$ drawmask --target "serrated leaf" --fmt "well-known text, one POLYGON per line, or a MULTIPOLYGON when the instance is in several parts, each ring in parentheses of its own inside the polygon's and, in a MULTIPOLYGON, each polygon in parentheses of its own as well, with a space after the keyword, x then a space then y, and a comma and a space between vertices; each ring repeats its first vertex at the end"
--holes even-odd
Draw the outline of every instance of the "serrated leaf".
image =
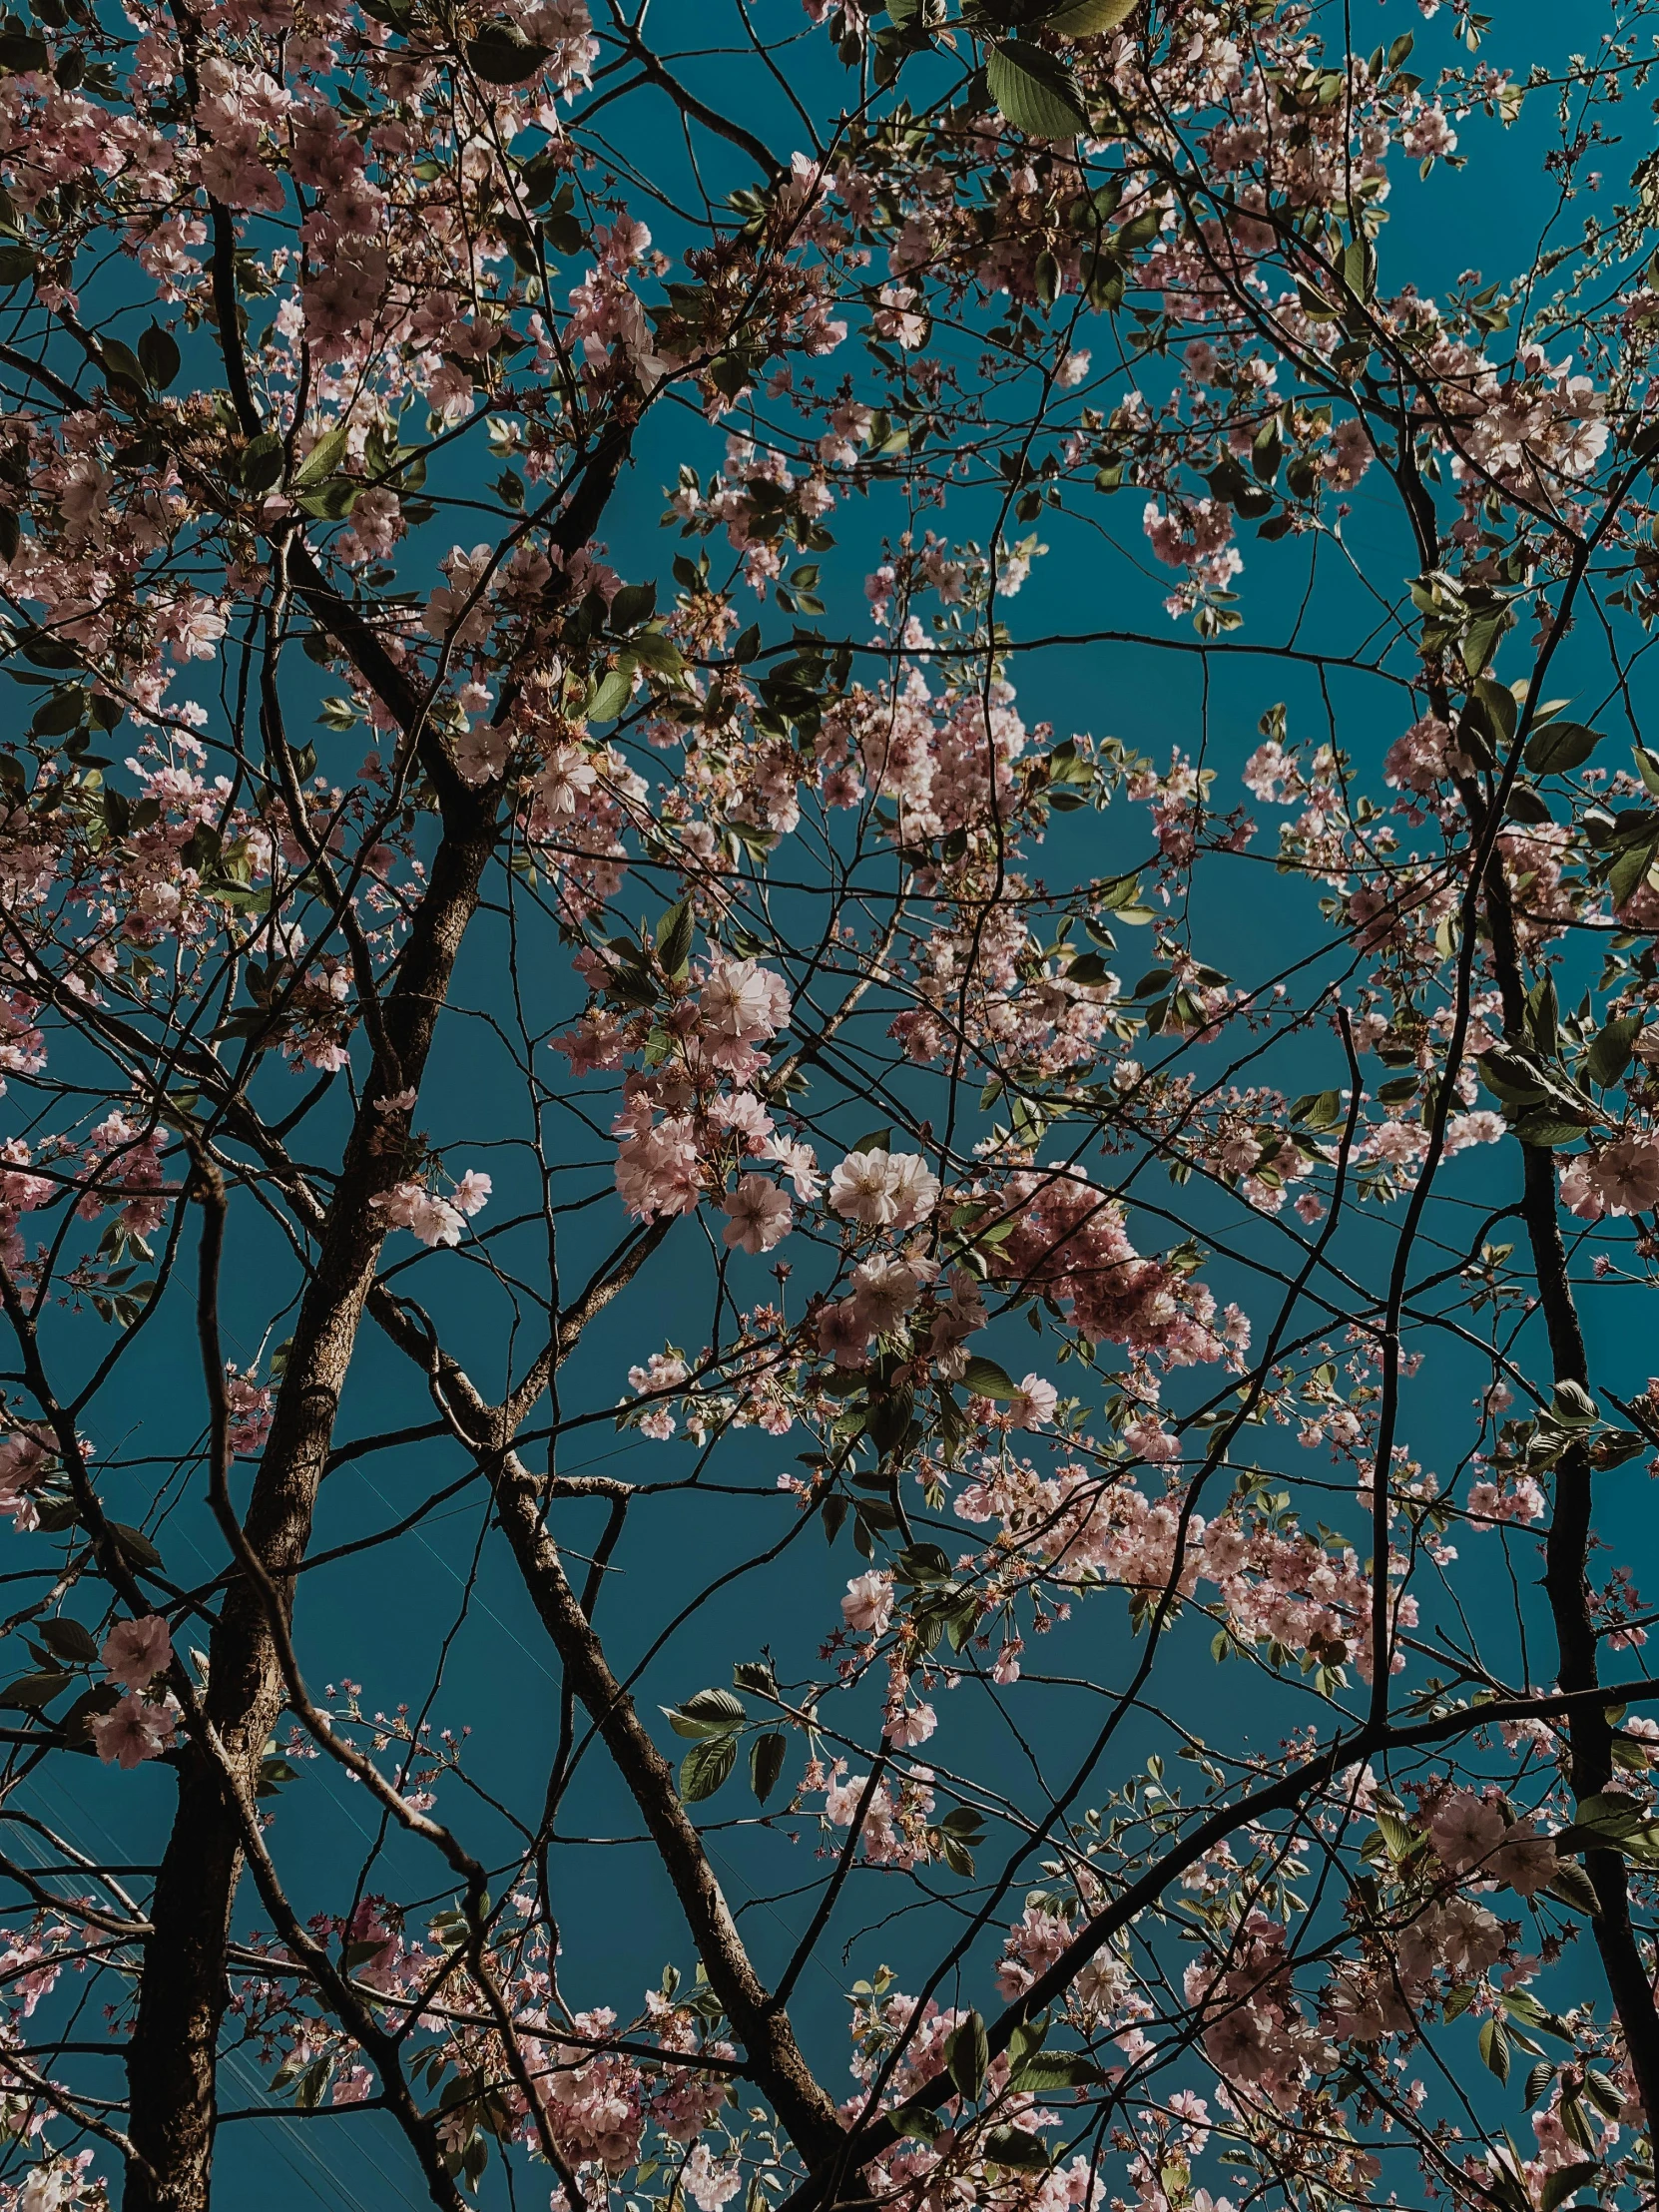
POLYGON ((1587 761, 1602 738, 1602 733, 1581 724, 1563 721, 1549 723, 1529 736, 1524 749, 1526 767, 1537 775, 1563 774, 1572 771, 1587 761))
POLYGON ((158 1570, 163 1564, 162 1554, 143 1532, 126 1524, 111 1520, 106 1524, 130 1563, 158 1570))
POLYGON ((984 2021, 975 2009, 969 2012, 950 2034, 945 2046, 946 2067, 953 2085, 967 2102, 976 2102, 984 2084, 989 2063, 988 2039, 984 2021))
POLYGON ((737 1754, 737 1740, 734 1735, 725 1734, 717 1738, 695 1744, 681 1762, 678 1786, 681 1799, 686 1804, 701 1802, 714 1794, 732 1774, 737 1754))
POLYGON ((738 1698, 724 1689, 702 1689, 678 1708, 668 1707, 662 1708, 676 1732, 685 1737, 701 1739, 729 1734, 742 1727, 748 1717, 746 1709, 738 1698))
POLYGON ((1011 1401, 1018 1393, 1017 1387, 1000 1365, 986 1358, 977 1356, 969 1359, 961 1379, 965 1387, 972 1393, 1003 1402, 1011 1401))
POLYGON ((986 79, 992 100, 1004 119, 1032 138, 1069 139, 1087 128, 1087 117, 1063 65, 1053 56, 1021 39, 993 44, 986 58, 986 79))
POLYGON ((152 389, 159 391, 167 389, 179 373, 182 363, 180 348, 170 332, 153 322, 140 337, 137 348, 138 359, 145 376, 152 389))
POLYGON ((685 659, 674 641, 662 633, 648 630, 641 632, 630 641, 630 650, 642 664, 657 674, 678 679, 685 674, 685 659))
POLYGON ((1098 2083, 1102 2078, 1100 2066, 1082 2054, 1045 2051, 1033 2054, 1010 2078, 1010 2088, 1039 2094, 1098 2083))
POLYGON ((1590 1079, 1600 1087, 1608 1087, 1618 1082, 1629 1064, 1635 1041, 1643 1024, 1643 1014, 1639 1012, 1615 1018, 1604 1025, 1590 1046, 1585 1065, 1590 1079))
POLYGON ((532 41, 517 24, 505 17, 486 24, 465 47, 466 58, 475 75, 490 84, 513 85, 524 82, 536 73, 550 57, 551 50, 532 41))
POLYGON ((1068 38, 1103 35, 1116 30, 1134 11, 1140 0, 1073 0, 1073 4, 1064 6, 1057 15, 1050 17, 1043 27, 1068 38))
POLYGON ((1583 1868, 1567 1860, 1560 1865, 1556 1874, 1547 1886, 1545 1894, 1593 1919, 1599 1917, 1599 1902, 1593 1885, 1583 1868))
POLYGON ((1554 2079, 1556 2069, 1554 2063, 1546 2059, 1538 2062, 1529 2070, 1524 2087, 1524 2101, 1529 2108, 1535 2106, 1540 2101, 1554 2079))
POLYGON ((295 489, 304 490, 322 483, 335 473, 346 452, 349 439, 349 426, 340 423, 320 436, 295 471, 292 480, 295 489))
POLYGON ((768 1732, 757 1737, 751 1747, 750 1766, 752 1789, 758 1802, 764 1804, 780 1779, 786 1755, 786 1739, 782 1733, 768 1732))
POLYGON ((1585 1125, 1548 1110, 1524 1114, 1516 1124, 1516 1132, 1524 1143, 1540 1149, 1548 1149, 1571 1143, 1585 1135, 1585 1125))
POLYGON ((74 1683, 76 1676, 65 1672, 37 1672, 18 1678, 0 1690, 0 1708, 38 1710, 51 1703, 74 1683))
POLYGON ((1003 2167, 1024 2172, 1046 2172, 1052 2164, 1051 2152, 1041 2137, 1018 2128, 1000 2127, 989 2130, 984 2147, 987 2160, 1003 2167))
POLYGON ((1551 2170, 1545 2178, 1538 2201, 1539 2212, 1555 2212, 1577 2189, 1590 2183, 1601 2169, 1597 2161, 1582 2161, 1551 2170))
POLYGON ((65 1617, 39 1623, 38 1633, 42 1642, 56 1657, 72 1663, 89 1663, 96 1659, 99 1647, 90 1632, 78 1621, 65 1617))
POLYGON ((664 914, 659 922, 656 935, 656 950, 659 961, 668 976, 679 976, 688 965, 693 942, 694 926, 692 904, 689 896, 680 900, 664 914))
POLYGON ((1485 2020, 1479 2031, 1478 2046, 1483 2061, 1500 2082, 1507 2082, 1510 2066, 1510 2052, 1509 2043, 1500 2020, 1493 2016, 1485 2020))
POLYGON ((623 712, 631 696, 632 688, 632 671, 619 668, 607 672, 598 685, 585 710, 588 719, 598 722, 610 721, 623 712))

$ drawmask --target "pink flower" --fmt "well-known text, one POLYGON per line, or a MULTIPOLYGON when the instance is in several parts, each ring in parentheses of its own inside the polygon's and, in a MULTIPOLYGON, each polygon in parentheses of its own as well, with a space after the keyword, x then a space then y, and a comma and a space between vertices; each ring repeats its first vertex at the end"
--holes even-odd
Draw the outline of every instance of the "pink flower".
POLYGON ((885 1631, 891 1617, 893 1598, 891 1577, 872 1569, 848 1582, 846 1594, 840 1602, 843 1619, 849 1629, 859 1632, 866 1631, 878 1636, 885 1631))
POLYGON ((392 1190, 373 1199, 371 1205, 383 1213, 391 1227, 408 1229, 428 1248, 457 1246, 464 1227, 464 1216, 455 1206, 426 1190, 421 1184, 410 1180, 397 1184, 392 1190))
POLYGON ((456 1185, 450 1202, 462 1215, 471 1218, 481 1211, 491 1195, 492 1179, 488 1174, 468 1170, 456 1185))
POLYGON ((1009 1421, 1016 1428, 1032 1428, 1045 1425, 1053 1419, 1058 1400, 1058 1391, 1052 1383, 1031 1373, 1023 1378, 1009 1408, 1009 1421))
POLYGON ((1631 1135, 1619 1139, 1590 1164, 1589 1179, 1605 1211, 1616 1216, 1650 1211, 1659 1201, 1659 1138, 1631 1135))
POLYGON ((830 1204, 838 1215, 867 1226, 906 1228, 930 1216, 939 1199, 941 1186, 918 1154, 891 1154, 878 1147, 848 1155, 832 1172, 830 1188, 830 1204))
POLYGON ((88 1724, 100 1761, 129 1770, 160 1755, 173 1741, 180 1710, 171 1698, 158 1705, 130 1692, 109 1713, 89 1716, 88 1724))
POLYGON ((1498 1880, 1529 1900, 1554 1881, 1560 1870, 1559 1860, 1550 1837, 1536 1832, 1529 1825, 1515 1824, 1505 1832, 1501 1848, 1491 1858, 1489 1870, 1498 1880))
POLYGON ((618 1191, 629 1211, 642 1219, 694 1211, 701 1194, 700 1164, 692 1123, 684 1117, 672 1117, 625 1140, 620 1147, 615 1173, 618 1191))
POLYGON ((1435 1854, 1448 1866, 1458 1871, 1487 1860, 1505 1837, 1505 1823, 1498 1807, 1466 1790, 1451 1792, 1434 1814, 1430 1828, 1430 1841, 1435 1854))
POLYGON ((852 1278, 852 1300, 864 1336, 889 1337, 896 1333, 920 1294, 916 1275, 900 1261, 883 1259, 866 1262, 855 1269, 852 1278))
POLYGON ((740 1247, 753 1256, 772 1249, 789 1233, 794 1215, 791 1203, 785 1192, 760 1173, 746 1173, 723 1202, 723 1211, 730 1217, 722 1239, 728 1248, 740 1247))
POLYGON ((930 1705, 924 1703, 913 1706, 904 1706, 887 1721, 885 1733, 891 1745, 898 1748, 909 1748, 928 1740, 935 1731, 937 1724, 936 1714, 930 1705))
POLYGON ((817 1335, 821 1351, 833 1354, 837 1368, 862 1366, 870 1332, 864 1323, 855 1300, 847 1299, 821 1309, 817 1319, 817 1335))
POLYGON ((817 1168, 816 1156, 811 1146, 799 1141, 774 1135, 763 1148, 764 1155, 782 1168, 791 1181, 797 1196, 806 1203, 817 1198, 824 1188, 824 1178, 817 1168))
POLYGON ((705 1029, 713 1035, 746 1044, 769 1040, 789 1022, 791 1007, 788 991, 782 979, 751 960, 717 963, 701 989, 699 1004, 705 1029))
POLYGON ((151 1681, 171 1664, 174 1653, 167 1622, 158 1614, 117 1622, 102 1647, 101 1660, 109 1675, 126 1690, 137 1691, 147 1688, 151 1681))

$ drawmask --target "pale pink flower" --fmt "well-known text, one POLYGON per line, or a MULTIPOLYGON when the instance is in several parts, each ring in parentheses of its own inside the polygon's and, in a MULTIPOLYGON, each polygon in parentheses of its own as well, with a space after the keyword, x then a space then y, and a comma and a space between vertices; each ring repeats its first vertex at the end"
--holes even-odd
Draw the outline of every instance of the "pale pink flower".
POLYGON ((866 1262, 852 1272, 852 1296, 860 1325, 867 1336, 889 1337, 895 1334, 920 1295, 916 1275, 902 1262, 880 1259, 866 1262))
POLYGON ((450 1202, 462 1215, 471 1218, 481 1211, 491 1195, 492 1180, 489 1174, 468 1170, 461 1177, 452 1194, 450 1202))
POLYGON ((1032 1428, 1042 1426, 1052 1421, 1058 1401, 1058 1388, 1032 1372, 1023 1378, 1009 1406, 1008 1419, 1015 1428, 1032 1428))
POLYGON ((1498 1880, 1528 1900, 1550 1885, 1560 1872, 1560 1863, 1551 1838, 1532 1829, 1529 1825, 1516 1823, 1505 1832, 1501 1848, 1490 1859, 1489 1872, 1498 1880))
POLYGON ((928 1704, 923 1703, 913 1706, 903 1706, 887 1720, 885 1732, 890 1744, 897 1748, 910 1748, 928 1740, 936 1730, 937 1720, 935 1710, 928 1704))
POLYGON ((1592 1161, 1589 1170, 1590 1182, 1605 1211, 1616 1216, 1647 1212, 1659 1203, 1659 1137, 1628 1135, 1618 1140, 1592 1161))
POLYGON ((879 1147, 847 1155, 832 1171, 829 1199, 835 1213, 866 1226, 906 1228, 930 1216, 937 1203, 941 1187, 919 1154, 891 1154, 879 1147))
POLYGON ((1435 1854, 1448 1866, 1457 1871, 1485 1861, 1503 1840, 1506 1826, 1500 1808, 1465 1789, 1451 1793, 1435 1812, 1430 1827, 1430 1841, 1435 1854))
POLYGON ((160 1755, 173 1742, 180 1710, 171 1698, 158 1705, 130 1692, 108 1713, 89 1716, 88 1724, 100 1761, 129 1770, 160 1755))
POLYGON ((126 1690, 137 1691, 147 1688, 155 1676, 167 1668, 173 1659, 173 1647, 167 1621, 157 1614, 117 1622, 102 1647, 101 1660, 109 1675, 126 1690))
POLYGON ((372 1206, 383 1213, 390 1227, 409 1229, 428 1248, 457 1245, 465 1225, 463 1214, 454 1206, 411 1180, 400 1183, 371 1201, 372 1206))
POLYGON ((841 1611, 847 1627, 856 1632, 866 1631, 878 1636, 884 1632, 890 1621, 893 1602, 893 1588, 890 1576, 876 1570, 871 1570, 849 1581, 846 1594, 841 1601, 841 1611))
POLYGON ((787 1194, 762 1174, 746 1173, 723 1202, 723 1211, 730 1217, 722 1239, 728 1248, 740 1247, 753 1256, 773 1249, 789 1232, 794 1215, 787 1194))
POLYGON ((825 1179, 818 1169, 813 1148, 803 1142, 774 1134, 763 1148, 763 1155, 781 1167, 792 1183, 798 1198, 809 1203, 817 1198, 824 1188, 825 1179))
POLYGON ((866 1327, 854 1300, 848 1299, 822 1308, 817 1317, 817 1336, 821 1351, 834 1356, 836 1367, 862 1367, 870 1332, 866 1327))

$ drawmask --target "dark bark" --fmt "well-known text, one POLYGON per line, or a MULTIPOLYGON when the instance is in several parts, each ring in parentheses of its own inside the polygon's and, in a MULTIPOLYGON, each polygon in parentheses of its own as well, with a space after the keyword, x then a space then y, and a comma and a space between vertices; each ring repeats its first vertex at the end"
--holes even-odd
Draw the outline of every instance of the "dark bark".
MULTIPOLYGON (((290 582, 415 741, 442 806, 443 829, 421 902, 383 1004, 382 1027, 393 1068, 375 1062, 317 1242, 316 1264, 301 1304, 273 1421, 244 1525, 251 1552, 290 1607, 293 1575, 303 1558, 363 1308, 374 1278, 385 1226, 371 1202, 401 1178, 409 1112, 378 1110, 388 1091, 418 1089, 457 957, 497 835, 497 793, 472 791, 456 776, 426 720, 424 696, 323 578, 300 540, 284 551, 290 582)), ((215 2054, 228 1996, 226 1957, 242 1856, 239 1815, 218 1765, 194 1743, 182 1761, 178 1811, 157 1882, 128 2072, 133 2147, 125 2181, 124 2212, 206 2212, 216 2124, 215 2054)), ((231 1582, 211 1646, 206 1713, 248 1795, 284 1700, 283 1676, 265 1598, 247 1580, 231 1582)), ((627 436, 618 431, 598 445, 550 539, 568 553, 591 538, 627 455, 627 436)))

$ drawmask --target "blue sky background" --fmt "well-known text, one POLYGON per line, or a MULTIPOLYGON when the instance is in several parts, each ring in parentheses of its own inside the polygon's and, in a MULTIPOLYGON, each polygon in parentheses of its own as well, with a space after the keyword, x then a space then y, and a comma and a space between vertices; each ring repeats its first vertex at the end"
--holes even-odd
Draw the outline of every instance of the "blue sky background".
MULTIPOLYGON (((396 1549, 396 1574, 368 1580, 348 1565, 306 1578, 300 1636, 310 1680, 359 1680, 369 1708, 422 1694, 429 1651, 459 1605, 482 1509, 470 1494, 396 1549)), ((1406 270, 1426 292, 1477 267, 1490 281, 1529 254, 1549 119, 1540 99, 1512 132, 1475 117, 1459 132, 1471 171, 1419 185, 1403 164, 1382 247, 1384 286, 1406 270)), ((434 1719, 475 1729, 469 1760, 484 1783, 519 1803, 538 1795, 557 1721, 557 1669, 511 1571, 487 1547, 466 1633, 457 1643, 434 1719)), ((648 1852, 602 1846, 565 1859, 563 1986, 575 2001, 631 2008, 669 1959, 690 1973, 693 1953, 648 1852)), ((313 2202, 377 2212, 425 2199, 394 2134, 350 2120, 228 2126, 220 2143, 220 2201, 257 2211, 313 2202)), ((830 1561, 815 1525, 781 1567, 753 1578, 679 1634, 641 1692, 643 1706, 686 1694, 772 1643, 785 1674, 807 1674, 854 1559, 843 1538, 830 1561)), ((1197 751, 1204 670, 1195 655, 1117 647, 1054 653, 1019 669, 1022 712, 1164 757, 1172 743, 1197 751)), ((631 1659, 711 1565, 792 1524, 790 1503, 696 1496, 642 1512, 600 1616, 617 1662, 631 1659)), ((1005 614, 1016 636, 1113 624, 1191 639, 1158 610, 1168 573, 1154 570, 1140 530, 1141 493, 1126 491, 1105 510, 1121 552, 1045 518, 1050 553, 1005 614)), ((1198 905, 1197 950, 1236 977, 1253 978, 1309 938, 1313 892, 1271 870, 1273 811, 1251 808, 1267 830, 1253 858, 1215 869, 1198 905)), ((670 1242, 645 1282, 592 1330, 572 1374, 569 1399, 600 1407, 625 1394, 627 1366, 671 1339, 694 1347, 706 1334, 697 1269, 670 1242)), ((358 1793, 320 1761, 278 1803, 277 1854, 307 1909, 339 1902, 341 1867, 360 1858, 372 1823, 358 1793)), ((156 1767, 128 1776, 58 1761, 40 1785, 41 1812, 91 1855, 132 1858, 138 1805, 159 1848, 172 1810, 172 1780, 156 1767)), ((1287 698, 1294 732, 1322 715, 1316 688, 1269 663, 1223 652, 1210 662, 1209 751, 1223 808, 1247 801, 1237 777, 1264 709, 1287 698)), ((842 1971, 834 1944, 899 1900, 866 1877, 797 1999, 805 2034, 832 2085, 843 2080, 845 1988, 882 1958, 905 1970, 909 1939, 902 1926, 864 1939, 842 1971)), ((605 529, 614 563, 631 580, 666 576, 678 539, 658 522, 682 454, 711 463, 673 415, 659 413, 605 529)), ((503 1219, 514 1177, 472 1141, 498 1127, 499 1067, 477 1029, 434 1060, 419 1115, 435 1142, 457 1141, 455 1164, 490 1167, 503 1219)), ((329 1479, 313 1550, 370 1530, 460 1469, 451 1452, 421 1447, 355 1464, 329 1479)), ((741 1828, 719 1828, 710 1848, 765 1974, 786 1957, 799 1908, 751 1903, 759 1887, 786 1887, 816 1872, 810 1823, 793 1860, 741 1828)), ((1173 1684, 1218 1740, 1262 1743, 1310 1714, 1241 1667, 1210 1670, 1207 1631, 1184 1638, 1173 1684)), ((130 1375, 125 1433, 90 1423, 103 1449, 140 1452, 199 1384, 182 1307, 130 1375)), ((1040 866, 1051 882, 1131 864, 1146 852, 1146 815, 1128 806, 1059 823, 1040 866)), ((428 1417, 413 1376, 365 1326, 341 1437, 428 1417)), ((1120 1601, 1087 1606, 1027 1662, 1104 1683, 1121 1674, 1128 1640, 1120 1601)), ((1307 578, 1305 553, 1246 542, 1244 641, 1277 640, 1307 578)), ((880 508, 850 503, 834 521, 842 542, 827 561, 831 632, 858 624, 880 508)), ((1405 1434, 1425 1457, 1435 1440, 1468 1434, 1469 1372, 1433 1358, 1407 1401, 1405 1434)), ((1367 481, 1354 496, 1348 542, 1386 591, 1413 565, 1384 484, 1367 481)), ((600 1423, 571 1443, 561 1470, 602 1464, 637 1480, 684 1470, 687 1447, 654 1445, 600 1423)), ((1334 693, 1344 746, 1373 766, 1404 721, 1382 686, 1357 681, 1334 693)), ((1594 1337, 1622 1390, 1646 1377, 1649 1335, 1621 1295, 1600 1295, 1589 1313, 1594 1337)), ((1016 1778, 1018 1758, 978 1707, 969 1731, 942 1699, 939 1760, 1016 1778)), ((266 1271, 256 1245, 228 1286, 227 1353, 251 1359, 268 1324, 266 1271)), ((1518 73, 1561 35, 1549 10, 1499 5, 1485 51, 1518 73)), ((1638 1460, 1611 1476, 1605 1528, 1642 1581, 1646 1483, 1638 1460)), ((493 1308, 468 1296, 456 1257, 448 1300, 463 1355, 488 1373, 501 1354, 493 1308)), ((182 1582, 215 1572, 221 1553, 192 1507, 170 1515, 163 1539, 170 1571, 182 1582)), ((722 1470, 764 1490, 804 1443, 748 1434, 726 1447, 722 1470)), ((1305 634, 1324 647, 1365 627, 1358 595, 1330 574, 1305 634)), ((1355 35, 1361 45, 1413 29, 1426 56, 1445 44, 1413 7, 1366 4, 1355 35)), ((632 1808, 595 1768, 580 1801, 595 1836, 633 1834, 632 1808)), ((1076 1742, 1084 1705, 1062 1693, 1020 1717, 1048 1750, 1076 1742)), ((666 107, 640 110, 623 149, 645 167, 674 154, 666 107)), ((486 922, 469 950, 459 997, 489 1002, 499 942, 486 922)), ((268 2066, 233 2055, 221 2083, 226 2109, 263 2102, 268 2066)), ((1507 1186, 1509 1164, 1479 1158, 1452 1170, 1454 1195, 1474 1203, 1507 1186)), ((816 41, 789 56, 809 106, 836 91, 816 41)), ((1063 1382, 1021 1324, 994 1348, 1016 1375, 1034 1363, 1063 1382)), ((1646 141, 1646 110, 1631 107, 1632 147, 1609 151, 1608 176, 1622 181, 1646 141)), ((586 1507, 567 1507, 560 1532, 578 1554, 600 1525, 586 1507)), ((753 1810, 735 1783, 707 1809, 717 1823, 753 1810)), ((761 0, 762 29, 799 25, 792 0, 761 0)), ((694 13, 687 4, 652 16, 663 49, 694 13)), ((573 1004, 568 976, 532 976, 550 1004, 573 1004)), ((1487 1539, 1495 1603, 1508 1601, 1497 1539, 1487 1539)), ((1104 322, 1086 333, 1100 371, 1112 350, 1104 322)), ((849 1101, 843 1134, 861 1135, 871 1116, 849 1101)), ((66 1357, 86 1357, 88 1324, 63 1339, 66 1357)), ((1332 1044, 1309 1084, 1339 1080, 1332 1044)), ((614 1235, 622 1213, 607 1201, 593 1227, 614 1235)), ((708 64, 705 89, 729 97, 721 64, 708 64)), ((622 905, 654 914, 658 901, 628 892, 622 905)), ((765 127, 787 151, 789 128, 776 114, 765 127)), ((539 2168, 519 2202, 541 2203, 539 2168)), ((443 1808, 468 1827, 458 1791, 443 1808)), ((672 252, 672 225, 650 218, 672 252)), ((1264 1449, 1296 1450, 1270 1431, 1264 1449)))

